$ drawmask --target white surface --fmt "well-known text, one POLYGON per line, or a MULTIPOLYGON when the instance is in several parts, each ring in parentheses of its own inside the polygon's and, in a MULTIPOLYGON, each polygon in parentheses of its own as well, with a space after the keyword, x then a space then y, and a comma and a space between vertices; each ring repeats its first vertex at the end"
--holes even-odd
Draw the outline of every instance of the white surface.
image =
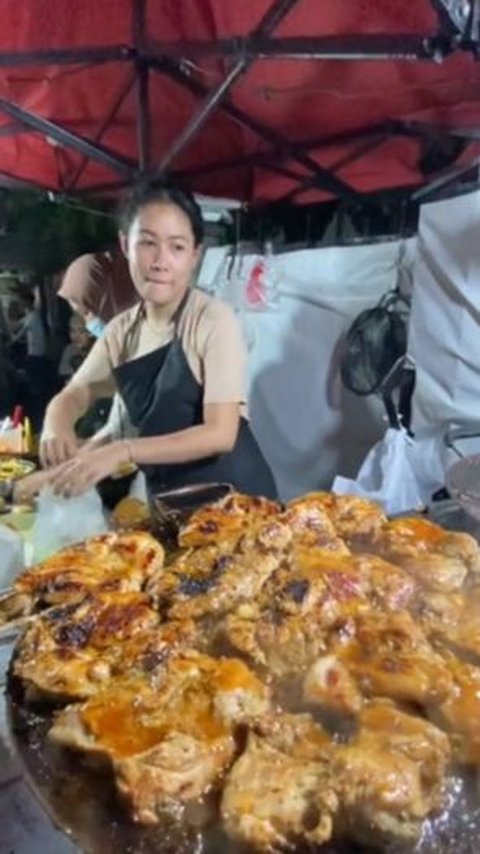
POLYGON ((479 392, 480 356, 480 193, 476 192, 459 197, 423 206, 420 214, 417 253, 414 266, 415 285, 410 326, 409 350, 416 361, 417 383, 414 401, 414 429, 434 428, 443 431, 446 425, 452 423, 480 423, 480 396, 479 392))
MULTIPOLYGON (((377 399, 355 397, 342 387, 338 371, 338 350, 343 337, 351 322, 364 308, 372 306, 397 282, 400 245, 397 241, 360 246, 303 250, 281 254, 275 258, 281 296, 279 308, 271 312, 249 312, 243 316, 250 347, 250 412, 254 431, 272 467, 283 500, 313 489, 329 487, 336 473, 353 477, 366 453, 384 432, 383 407, 377 399)), ((223 247, 207 251, 199 277, 200 285, 208 288, 215 280, 227 250, 223 247)), ((242 276, 230 285, 227 296, 235 306, 242 305, 241 289, 255 260, 253 255, 243 260, 242 276)), ((405 265, 413 254, 413 241, 407 241, 405 265)))

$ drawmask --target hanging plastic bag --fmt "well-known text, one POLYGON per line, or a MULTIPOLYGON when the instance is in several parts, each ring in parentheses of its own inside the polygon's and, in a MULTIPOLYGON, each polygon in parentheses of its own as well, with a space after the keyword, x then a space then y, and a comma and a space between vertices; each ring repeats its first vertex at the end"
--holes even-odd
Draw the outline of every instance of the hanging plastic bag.
POLYGON ((23 569, 25 564, 23 539, 19 534, 9 528, 5 525, 0 525, 0 589, 8 588, 12 585, 19 572, 23 569))
POLYGON ((340 494, 353 494, 368 498, 381 504, 388 515, 423 509, 429 503, 432 493, 444 484, 444 468, 440 453, 441 437, 434 436, 424 440, 413 440, 405 430, 389 428, 383 438, 368 453, 355 480, 339 477, 335 478, 331 491, 340 494))
POLYGON ((279 299, 279 287, 278 274, 273 253, 273 248, 271 243, 265 244, 265 252, 263 257, 256 259, 247 279, 244 286, 244 298, 245 308, 250 311, 265 311, 274 310, 278 307, 279 299))
POLYGON ((33 561, 37 562, 46 558, 53 553, 64 547, 92 536, 103 533, 109 529, 100 497, 96 490, 92 489, 78 497, 66 498, 55 494, 49 489, 45 489, 40 493, 37 504, 37 513, 33 530, 33 561))

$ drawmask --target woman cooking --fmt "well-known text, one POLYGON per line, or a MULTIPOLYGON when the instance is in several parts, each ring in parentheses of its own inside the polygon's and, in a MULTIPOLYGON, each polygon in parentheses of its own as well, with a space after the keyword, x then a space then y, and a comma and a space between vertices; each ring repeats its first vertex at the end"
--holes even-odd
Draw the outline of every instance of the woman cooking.
POLYGON ((276 496, 275 482, 249 427, 245 409, 245 353, 237 321, 229 306, 190 286, 199 259, 203 237, 203 224, 200 209, 191 194, 173 186, 139 189, 125 202, 120 219, 120 244, 128 260, 131 277, 140 298, 139 304, 112 319, 67 387, 49 403, 39 449, 44 467, 56 467, 51 480, 56 491, 68 496, 84 492, 126 462, 133 462, 145 471, 150 492, 200 482, 220 481, 232 483, 238 490, 255 495, 276 496), (79 447, 73 425, 97 397, 113 395, 117 390, 121 397, 139 437, 111 441, 101 447, 79 447))

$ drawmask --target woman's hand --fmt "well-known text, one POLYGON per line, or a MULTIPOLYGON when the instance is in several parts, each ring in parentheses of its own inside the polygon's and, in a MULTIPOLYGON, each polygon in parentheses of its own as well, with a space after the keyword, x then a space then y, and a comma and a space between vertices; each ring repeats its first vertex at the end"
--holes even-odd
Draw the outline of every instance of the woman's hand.
POLYGON ((26 476, 15 482, 13 489, 13 501, 17 504, 30 504, 43 488, 49 485, 51 474, 51 470, 38 471, 26 476))
POLYGON ((79 449, 79 441, 72 430, 65 430, 57 434, 43 434, 40 439, 39 455, 41 464, 43 468, 51 468, 59 465, 75 457, 79 449))
POLYGON ((125 441, 117 441, 103 447, 92 449, 84 449, 77 453, 75 457, 61 466, 52 475, 50 483, 55 493, 68 497, 77 496, 89 490, 101 480, 115 472, 123 464, 130 461, 129 446, 125 441))

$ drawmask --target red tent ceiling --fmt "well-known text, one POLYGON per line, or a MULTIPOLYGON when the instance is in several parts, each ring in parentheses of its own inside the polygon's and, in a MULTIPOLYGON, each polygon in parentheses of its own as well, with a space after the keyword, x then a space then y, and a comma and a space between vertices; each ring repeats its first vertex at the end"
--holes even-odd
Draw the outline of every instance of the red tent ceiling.
MULTIPOLYGON (((424 139, 444 138, 449 129, 480 133, 480 69, 473 54, 448 28, 437 44, 439 5, 458 12, 461 4, 451 0, 402 0, 230 0, 92 0, 37 0, 33 3, 3 0, 0 40, 0 183, 12 186, 11 177, 55 190, 76 193, 134 180, 140 167, 154 172, 164 166, 186 177, 196 191, 254 201, 281 199, 307 181, 306 190, 296 196, 298 201, 312 201, 338 194, 349 196, 397 186, 417 186, 426 180, 417 167, 424 139), (247 59, 230 88, 218 93, 216 108, 198 120, 199 128, 172 157, 172 149, 203 104, 237 65, 241 46, 247 59), (296 44, 298 50, 326 48, 334 54, 388 55, 381 59, 262 58, 249 63, 251 50, 292 52, 296 44), (273 9, 274 13, 252 43, 244 41, 273 9), (216 42, 216 56, 207 52, 216 42), (410 58, 394 58, 407 52, 410 58)), ((473 163, 479 145, 473 140, 462 149, 459 163, 473 163)))

